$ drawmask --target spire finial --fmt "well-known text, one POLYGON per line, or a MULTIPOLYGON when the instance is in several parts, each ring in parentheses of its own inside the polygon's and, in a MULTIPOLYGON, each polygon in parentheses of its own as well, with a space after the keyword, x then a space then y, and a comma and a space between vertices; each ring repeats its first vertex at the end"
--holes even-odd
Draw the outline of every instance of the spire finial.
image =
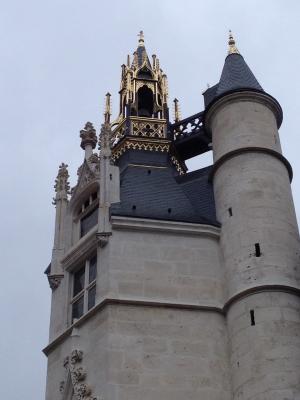
POLYGON ((228 54, 240 54, 236 46, 235 41, 232 34, 231 30, 229 30, 229 38, 228 43, 229 47, 228 50, 228 54))
POLYGON ((68 200, 68 194, 70 194, 70 187, 69 180, 68 165, 64 163, 61 163, 59 167, 58 174, 55 180, 55 184, 54 186, 56 194, 55 198, 53 198, 53 204, 56 205, 59 200, 68 200))
POLYGON ((175 98, 174 101, 174 110, 175 122, 176 122, 180 121, 181 117, 180 115, 179 102, 177 98, 175 98))
POLYGON ((142 30, 141 30, 138 35, 139 37, 139 46, 144 46, 144 34, 142 30))
POLYGON ((85 125, 84 129, 80 130, 81 146, 81 147, 85 152, 85 158, 88 160, 93 153, 93 149, 96 147, 97 141, 96 130, 95 130, 93 125, 91 122, 87 122, 85 125))
POLYGON ((104 115, 105 119, 105 123, 108 124, 110 123, 111 109, 111 102, 110 100, 111 94, 108 92, 106 95, 105 111, 104 115))

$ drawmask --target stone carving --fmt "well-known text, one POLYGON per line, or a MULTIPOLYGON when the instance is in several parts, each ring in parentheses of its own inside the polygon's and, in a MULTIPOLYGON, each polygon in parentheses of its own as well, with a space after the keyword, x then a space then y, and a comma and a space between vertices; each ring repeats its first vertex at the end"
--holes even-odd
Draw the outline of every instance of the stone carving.
POLYGON ((56 193, 62 191, 64 191, 69 192, 70 188, 69 181, 68 183, 69 174, 67 169, 68 165, 63 163, 59 166, 59 168, 57 178, 56 178, 54 187, 56 193))
POLYGON ((89 165, 93 173, 97 174, 99 172, 100 168, 100 163, 98 154, 94 153, 93 153, 88 160, 89 165))
POLYGON ((47 276, 50 288, 53 290, 57 289, 59 286, 64 276, 63 274, 52 274, 54 275, 49 275, 47 276))
MULTIPOLYGON (((99 398, 92 395, 92 391, 89 385, 85 381, 87 375, 84 367, 80 365, 82 361, 83 357, 83 352, 75 348, 70 355, 64 359, 63 365, 69 375, 72 385, 74 393, 74 398, 77 400, 100 400, 99 398)), ((65 388, 65 381, 61 381, 59 387, 60 392, 64 394, 65 388)))
POLYGON ((59 385, 59 389, 60 393, 63 393, 65 389, 65 381, 61 381, 59 385))
POLYGON ((67 368, 68 366, 69 361, 69 357, 68 356, 64 358, 63 364, 64 368, 67 368))
POLYGON ((56 205, 58 201, 64 199, 68 200, 68 194, 70 194, 70 185, 68 180, 69 176, 68 169, 67 170, 68 165, 63 163, 59 166, 58 174, 55 180, 55 184, 54 186, 56 194, 56 196, 53 200, 53 204, 56 205))
POLYGON ((96 131, 94 128, 92 123, 91 122, 87 122, 83 130, 80 131, 81 144, 81 148, 84 149, 87 145, 91 145, 93 149, 96 147, 97 141, 96 131))
POLYGON ((100 157, 102 152, 103 156, 110 155, 110 142, 112 134, 111 128, 109 124, 103 124, 100 132, 98 144, 100 152, 100 157))
POLYGON ((80 167, 78 171, 80 173, 79 178, 78 187, 81 188, 87 185, 91 180, 95 178, 95 177, 91 170, 87 167, 85 168, 84 164, 81 169, 80 167))
MULTIPOLYGON (((91 181, 94 181, 99 173, 99 163, 92 163, 88 162, 85 160, 83 164, 77 169, 78 180, 77 184, 71 191, 72 198, 77 195, 75 194, 81 192, 91 181)), ((94 154, 89 158, 93 157, 93 162, 95 159, 94 154)))
POLYGON ((77 380, 77 381, 81 381, 85 379, 86 375, 86 372, 83 367, 79 367, 76 369, 74 369, 73 373, 77 380))
POLYGON ((70 358, 70 363, 73 364, 74 364, 81 361, 83 356, 83 354, 81 350, 76 350, 76 349, 72 351, 70 358))

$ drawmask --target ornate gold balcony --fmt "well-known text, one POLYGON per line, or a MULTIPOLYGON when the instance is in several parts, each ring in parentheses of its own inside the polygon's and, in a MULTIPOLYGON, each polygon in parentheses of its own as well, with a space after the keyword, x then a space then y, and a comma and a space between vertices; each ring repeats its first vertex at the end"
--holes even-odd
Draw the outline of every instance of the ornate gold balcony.
POLYGON ((134 136, 154 138, 160 138, 164 139, 167 137, 166 126, 166 119, 159 119, 140 117, 130 117, 127 119, 123 119, 117 127, 113 130, 111 140, 112 148, 125 136, 126 132, 126 127, 128 130, 127 135, 134 136), (128 129, 127 126, 127 122, 128 124, 128 129))

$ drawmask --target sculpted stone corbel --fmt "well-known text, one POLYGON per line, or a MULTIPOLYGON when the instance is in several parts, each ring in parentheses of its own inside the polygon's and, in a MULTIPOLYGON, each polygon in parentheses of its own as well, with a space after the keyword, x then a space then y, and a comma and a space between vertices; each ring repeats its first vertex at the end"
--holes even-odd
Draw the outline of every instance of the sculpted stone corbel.
POLYGON ((113 234, 110 232, 98 232, 96 235, 97 241, 100 247, 102 248, 106 246, 109 240, 109 237, 113 234))
POLYGON ((64 276, 63 274, 52 274, 47 276, 50 288, 53 290, 57 289, 59 286, 64 276))

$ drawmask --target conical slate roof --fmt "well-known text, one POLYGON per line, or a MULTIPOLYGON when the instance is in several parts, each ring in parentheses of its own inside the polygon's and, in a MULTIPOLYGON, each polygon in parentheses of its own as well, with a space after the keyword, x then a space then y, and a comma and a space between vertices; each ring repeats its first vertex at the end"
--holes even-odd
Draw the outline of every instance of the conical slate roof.
POLYGON ((137 52, 138 68, 142 66, 146 58, 146 60, 148 65, 151 69, 151 65, 146 51, 145 46, 139 46, 136 51, 137 52))
POLYGON ((236 53, 227 55, 221 76, 216 93, 216 97, 217 96, 236 89, 253 89, 263 91, 262 87, 260 85, 254 75, 241 55, 236 53))
POLYGON ((230 32, 229 39, 229 50, 227 55, 219 82, 219 83, 208 89, 203 93, 204 97, 205 107, 206 107, 217 98, 225 94, 235 90, 244 89, 259 91, 263 91, 263 89, 257 80, 242 56, 239 52, 235 45, 235 42, 230 32))

